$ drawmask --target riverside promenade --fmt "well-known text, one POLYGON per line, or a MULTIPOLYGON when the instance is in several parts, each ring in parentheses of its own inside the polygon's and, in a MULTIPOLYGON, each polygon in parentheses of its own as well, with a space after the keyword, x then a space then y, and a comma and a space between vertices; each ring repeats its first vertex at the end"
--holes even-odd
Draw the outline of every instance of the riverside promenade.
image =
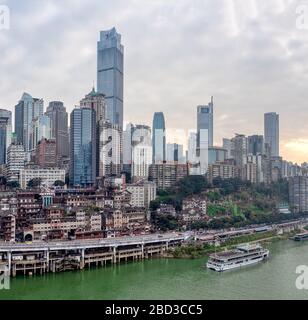
POLYGON ((93 266, 105 266, 108 264, 115 264, 122 261, 146 259, 153 256, 162 256, 170 247, 179 245, 188 237, 187 234, 171 233, 166 234, 158 234, 116 238, 84 240, 45 242, 41 241, 28 244, 20 243, 0 243, 0 268, 5 269, 8 274, 14 277, 18 274, 42 274, 48 272, 58 272, 70 270, 82 269, 93 266))

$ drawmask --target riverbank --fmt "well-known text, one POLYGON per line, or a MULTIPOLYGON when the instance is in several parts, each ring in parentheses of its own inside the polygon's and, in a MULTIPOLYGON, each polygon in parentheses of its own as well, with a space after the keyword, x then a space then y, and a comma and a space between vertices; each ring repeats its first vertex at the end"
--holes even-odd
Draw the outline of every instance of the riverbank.
POLYGON ((191 242, 185 245, 167 250, 169 251, 163 256, 167 258, 184 259, 197 259, 205 257, 215 252, 219 252, 231 249, 238 245, 249 243, 254 243, 258 242, 266 245, 266 244, 281 240, 286 240, 298 233, 299 233, 299 229, 291 232, 287 232, 280 235, 277 234, 276 231, 272 231, 242 236, 228 240, 219 245, 215 245, 204 243, 197 243, 191 242))
POLYGON ((291 241, 275 241, 268 244, 270 251, 270 256, 268 260, 262 263, 224 273, 218 273, 205 268, 206 258, 196 259, 153 259, 110 265, 105 268, 94 267, 80 271, 74 271, 54 274, 50 273, 26 278, 21 275, 16 278, 12 278, 10 282, 10 290, 0 290, 0 300, 12 299, 21 300, 135 300, 208 300, 214 300, 281 299, 308 299, 308 290, 297 290, 295 283, 298 276, 295 272, 298 265, 308 265, 308 242, 297 242, 291 241))

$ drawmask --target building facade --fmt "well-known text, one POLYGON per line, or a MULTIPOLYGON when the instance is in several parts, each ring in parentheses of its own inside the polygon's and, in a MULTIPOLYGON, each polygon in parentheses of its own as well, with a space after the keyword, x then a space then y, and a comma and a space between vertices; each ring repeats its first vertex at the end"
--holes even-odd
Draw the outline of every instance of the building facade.
POLYGON ((265 143, 269 143, 271 150, 271 156, 278 157, 279 157, 279 116, 277 113, 271 112, 273 113, 266 113, 264 116, 264 135, 265 143))
POLYGON ((100 40, 97 47, 97 91, 105 95, 106 99, 107 111, 106 119, 110 121, 112 124, 119 125, 122 130, 123 126, 123 88, 124 48, 121 42, 121 35, 117 33, 116 28, 109 30, 100 32, 100 40))
POLYGON ((155 163, 161 163, 165 161, 166 161, 166 133, 165 120, 163 112, 156 112, 154 115, 153 121, 152 134, 153 154, 153 158, 152 162, 155 163))
POLYGON ((49 105, 46 111, 46 115, 51 119, 52 137, 56 142, 56 156, 58 164, 61 164, 62 160, 69 158, 69 143, 68 118, 68 114, 64 105, 63 102, 58 101, 54 101, 49 103, 49 105))
POLYGON ((97 163, 96 134, 96 115, 93 109, 85 107, 77 107, 72 111, 70 121, 71 125, 70 132, 70 184, 74 186, 89 186, 95 184, 97 170, 96 167, 97 163))
POLYGON ((11 111, 0 109, 0 165, 2 165, 6 164, 7 160, 7 150, 10 144, 11 144, 12 128, 12 115, 11 111))

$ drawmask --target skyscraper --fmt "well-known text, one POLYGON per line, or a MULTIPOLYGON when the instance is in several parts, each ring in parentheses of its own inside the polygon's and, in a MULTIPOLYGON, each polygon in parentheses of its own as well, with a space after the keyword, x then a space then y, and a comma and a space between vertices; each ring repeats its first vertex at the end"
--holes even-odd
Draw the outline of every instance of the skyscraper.
POLYGON ((149 175, 149 167, 152 162, 152 150, 151 131, 150 127, 143 125, 135 125, 132 130, 132 177, 134 181, 143 180, 147 180, 149 175))
POLYGON ((51 119, 46 115, 41 115, 32 121, 31 134, 31 151, 35 150, 37 145, 41 139, 46 139, 48 140, 52 138, 51 121, 51 119))
POLYGON ((193 132, 192 131, 189 135, 188 144, 188 154, 187 161, 193 164, 197 161, 196 153, 197 147, 197 133, 193 132))
POLYGON ((52 133, 52 137, 56 142, 56 154, 57 162, 61 164, 61 160, 69 157, 69 144, 68 121, 68 114, 64 105, 63 102, 57 101, 50 102, 46 112, 46 114, 51 120, 52 133))
POLYGON ((264 133, 265 143, 268 143, 271 149, 271 156, 278 157, 279 157, 279 115, 276 113, 272 112, 270 113, 266 113, 264 116, 264 133))
POLYGON ((262 135, 251 135, 253 136, 248 136, 248 154, 256 155, 259 154, 264 154, 264 139, 262 135))
POLYGON ((208 132, 208 146, 213 146, 213 117, 214 109, 213 96, 211 100, 211 101, 208 105, 202 106, 198 106, 197 115, 197 131, 198 136, 197 147, 200 147, 200 140, 202 136, 201 131, 204 131, 203 130, 208 132))
POLYGON ((183 145, 180 145, 176 143, 169 144, 168 142, 167 147, 167 158, 166 156, 167 161, 171 162, 184 163, 185 163, 185 159, 186 160, 183 153, 183 145))
POLYGON ((240 178, 244 180, 246 179, 245 167, 247 163, 247 137, 244 135, 240 134, 236 134, 236 136, 231 140, 232 142, 232 149, 231 151, 232 157, 235 161, 235 164, 239 171, 240 178))
POLYGON ((163 112, 156 112, 154 115, 153 122, 152 134, 153 156, 153 163, 161 163, 165 161, 166 159, 166 144, 165 121, 163 112))
POLYGON ((87 96, 86 94, 85 98, 80 101, 80 106, 83 107, 88 107, 94 109, 96 113, 97 123, 101 120, 105 120, 106 118, 106 106, 105 95, 101 93, 96 92, 94 86, 92 90, 87 96))
POLYGON ((121 35, 117 33, 115 27, 110 30, 100 32, 100 41, 98 41, 97 52, 97 88, 98 92, 103 94, 106 96, 107 112, 106 118, 113 124, 119 125, 122 130, 123 126, 123 71, 124 49, 123 45, 121 43, 121 35))
POLYGON ((96 175, 96 156, 97 152, 96 145, 96 117, 94 109, 83 107, 85 108, 77 107, 72 112, 70 118, 71 127, 70 130, 70 184, 74 186, 80 186, 84 187, 93 185, 95 183, 96 175))
POLYGON ((208 147, 213 146, 213 114, 214 110, 213 97, 212 97, 211 101, 208 105, 202 106, 197 106, 197 156, 199 164, 200 170, 200 174, 206 174, 208 167, 208 147))
POLYGON ((15 131, 17 135, 17 142, 23 144, 26 152, 29 152, 31 149, 31 141, 32 121, 38 117, 43 115, 44 103, 42 99, 33 98, 32 96, 27 93, 24 93, 20 101, 15 107, 15 131))
POLYGON ((11 144, 12 126, 12 116, 11 111, 0 109, 0 165, 2 165, 6 163, 7 157, 7 150, 10 144, 11 144))
POLYGON ((101 119, 98 123, 97 126, 98 133, 97 137, 98 139, 97 143, 98 147, 98 152, 97 177, 104 177, 112 175, 120 175, 122 168, 122 161, 121 157, 123 153, 122 150, 122 131, 118 125, 112 125, 109 121, 101 119))

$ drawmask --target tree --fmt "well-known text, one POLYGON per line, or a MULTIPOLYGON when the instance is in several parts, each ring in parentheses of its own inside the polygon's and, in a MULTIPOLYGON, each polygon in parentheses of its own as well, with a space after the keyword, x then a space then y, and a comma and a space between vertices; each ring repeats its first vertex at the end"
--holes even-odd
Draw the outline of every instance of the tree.
POLYGON ((54 186, 57 187, 64 187, 65 186, 65 182, 61 181, 62 180, 57 180, 56 182, 55 180, 54 186))
POLYGON ((15 181, 11 181, 6 183, 6 187, 10 189, 16 189, 20 187, 20 186, 19 182, 15 181))
POLYGON ((35 179, 31 179, 28 183, 27 185, 28 187, 29 188, 36 188, 40 186, 42 181, 41 178, 33 178, 35 179))

